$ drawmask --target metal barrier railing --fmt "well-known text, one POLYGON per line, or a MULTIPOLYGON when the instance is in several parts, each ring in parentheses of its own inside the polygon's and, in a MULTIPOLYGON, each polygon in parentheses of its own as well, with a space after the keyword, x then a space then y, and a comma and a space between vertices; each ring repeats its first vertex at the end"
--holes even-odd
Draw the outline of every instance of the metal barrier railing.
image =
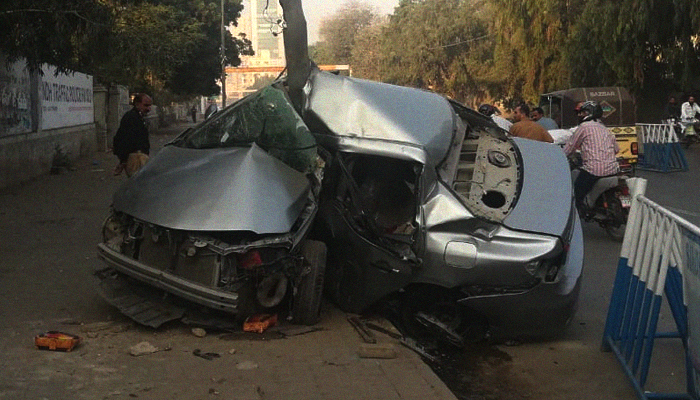
POLYGON ((679 217, 643 196, 647 181, 635 177, 634 181, 630 183, 633 199, 607 317, 603 340, 603 350, 612 350, 621 364, 639 399, 687 399, 698 400, 700 361, 700 317, 700 228, 679 217), (647 382, 655 339, 680 338, 685 351, 686 389, 685 393, 665 393, 651 392, 644 389, 647 382), (675 322, 676 332, 657 332, 659 314, 664 295, 675 322), (694 316, 689 322, 688 315, 694 316))
POLYGON ((672 124, 636 124, 640 133, 641 143, 640 150, 642 153, 639 157, 637 167, 641 169, 664 172, 681 171, 688 171, 688 165, 678 137, 672 124))

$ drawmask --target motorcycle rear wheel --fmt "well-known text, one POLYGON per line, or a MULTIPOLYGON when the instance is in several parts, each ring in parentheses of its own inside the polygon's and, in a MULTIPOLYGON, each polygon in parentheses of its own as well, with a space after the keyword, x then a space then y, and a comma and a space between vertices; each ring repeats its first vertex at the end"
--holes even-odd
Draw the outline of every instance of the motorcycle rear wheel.
POLYGON ((618 196, 611 196, 608 200, 608 217, 604 227, 607 234, 616 241, 621 241, 623 240, 626 228, 628 214, 628 210, 623 208, 618 196))

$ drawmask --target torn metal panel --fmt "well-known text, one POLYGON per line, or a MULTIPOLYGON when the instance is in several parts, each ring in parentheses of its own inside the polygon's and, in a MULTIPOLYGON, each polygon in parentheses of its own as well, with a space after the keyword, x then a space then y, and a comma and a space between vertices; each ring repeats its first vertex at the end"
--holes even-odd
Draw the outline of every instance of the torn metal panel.
MULTIPOLYGON (((158 298, 152 290, 150 293, 142 293, 133 282, 127 282, 127 278, 120 275, 115 275, 102 278, 98 285, 98 292, 107 302, 116 307, 124 314, 140 324, 151 327, 157 328, 167 322, 180 319, 184 316, 185 309, 169 303, 161 298, 158 298)), ((100 273, 104 275, 105 271, 100 273)))
MULTIPOLYGON (((403 87, 330 74, 316 70, 310 77, 310 89, 307 110, 317 116, 336 135, 342 138, 351 138, 366 139, 371 146, 372 141, 379 140, 423 148, 428 154, 429 159, 437 163, 445 158, 457 129, 456 117, 448 101, 438 94, 413 88, 403 87)), ((401 156, 402 152, 396 151, 397 155, 401 156)), ((362 146, 360 141, 356 146, 362 146)), ((413 158, 417 161, 426 161, 413 158)))

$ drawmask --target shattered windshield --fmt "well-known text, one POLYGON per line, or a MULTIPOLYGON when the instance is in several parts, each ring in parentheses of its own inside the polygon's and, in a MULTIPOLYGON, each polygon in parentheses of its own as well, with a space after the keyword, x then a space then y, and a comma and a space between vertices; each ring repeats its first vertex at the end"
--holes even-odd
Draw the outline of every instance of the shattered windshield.
POLYGON ((190 131, 186 132, 172 143, 177 146, 196 149, 238 147, 246 147, 254 143, 292 167, 303 172, 308 171, 316 159, 316 140, 290 104, 283 91, 273 86, 268 86, 236 103, 213 117, 208 121, 190 131))

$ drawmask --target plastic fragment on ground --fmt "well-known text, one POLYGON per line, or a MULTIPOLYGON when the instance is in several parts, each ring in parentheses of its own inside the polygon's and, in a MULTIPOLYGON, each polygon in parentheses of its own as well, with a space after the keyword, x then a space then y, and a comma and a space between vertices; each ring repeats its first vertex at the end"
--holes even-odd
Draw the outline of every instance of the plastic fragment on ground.
POLYGON ((269 328, 276 325, 277 321, 277 314, 259 314, 247 318, 243 325, 243 330, 246 332, 253 332, 262 333, 269 328))
POLYGON ((56 351, 54 350, 69 352, 80 343, 81 339, 79 336, 56 331, 49 331, 35 336, 35 346, 39 349, 56 351))

